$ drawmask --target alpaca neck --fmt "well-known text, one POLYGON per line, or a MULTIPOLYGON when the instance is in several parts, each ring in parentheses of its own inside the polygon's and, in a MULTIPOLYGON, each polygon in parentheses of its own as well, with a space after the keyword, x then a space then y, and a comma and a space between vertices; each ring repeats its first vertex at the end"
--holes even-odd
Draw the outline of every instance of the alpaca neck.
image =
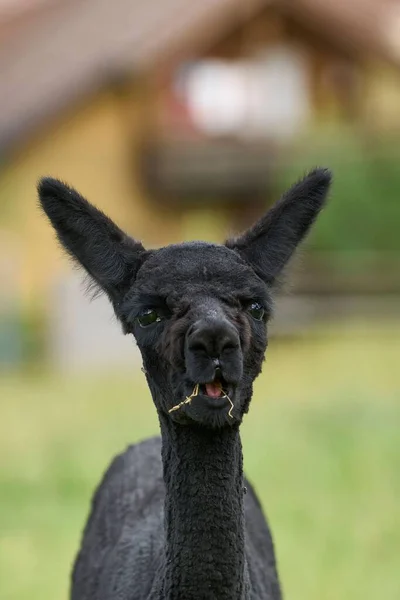
POLYGON ((168 419, 161 418, 162 441, 163 445, 162 456, 166 489, 165 512, 166 542, 166 567, 163 587, 164 591, 163 597, 169 600, 187 600, 203 598, 223 600, 236 600, 244 597, 245 577, 243 494, 242 448, 238 429, 229 428, 218 431, 211 431, 198 427, 180 426, 168 419))

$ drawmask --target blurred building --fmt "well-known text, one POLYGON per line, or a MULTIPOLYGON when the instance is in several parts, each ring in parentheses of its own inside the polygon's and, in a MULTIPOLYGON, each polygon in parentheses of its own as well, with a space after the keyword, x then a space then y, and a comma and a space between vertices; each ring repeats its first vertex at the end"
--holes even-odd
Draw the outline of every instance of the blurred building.
MULTIPOLYGON (((205 0, 196 4, 180 0, 163 0, 159 2, 88 0, 33 1, 0 3, 0 157, 0 213, 3 226, 13 237, 9 264, 15 263, 13 248, 18 247, 19 278, 14 275, 22 306, 35 306, 63 316, 62 302, 54 301, 57 285, 71 281, 71 290, 75 289, 75 279, 55 248, 52 231, 37 209, 34 189, 39 176, 49 174, 69 182, 147 245, 162 245, 189 237, 216 239, 229 230, 243 227, 264 209, 271 197, 278 168, 289 161, 296 138, 329 123, 367 128, 399 128, 400 9, 390 0, 339 0, 334 3, 312 0, 269 1, 205 0)), ((82 337, 85 333, 78 304, 70 322, 80 322, 82 337)))

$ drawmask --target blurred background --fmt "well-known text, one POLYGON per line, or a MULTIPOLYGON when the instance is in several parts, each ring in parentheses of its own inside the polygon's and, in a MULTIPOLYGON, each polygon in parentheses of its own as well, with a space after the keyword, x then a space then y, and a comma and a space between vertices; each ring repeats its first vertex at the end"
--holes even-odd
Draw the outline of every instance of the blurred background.
POLYGON ((333 168, 335 179, 331 201, 292 268, 289 288, 279 294, 267 362, 257 384, 251 412, 243 427, 246 471, 257 489, 272 523, 285 598, 296 600, 398 600, 400 596, 400 373, 400 3, 396 0, 204 0, 195 3, 184 0, 0 0, 0 474, 0 598, 6 600, 53 600, 67 598, 69 573, 94 487, 112 456, 128 444, 158 431, 156 415, 140 369, 141 359, 132 339, 122 335, 105 298, 92 301, 84 294, 81 274, 73 270, 55 243, 53 232, 37 208, 35 185, 40 176, 51 175, 70 183, 148 247, 190 239, 220 240, 248 226, 295 180, 315 164, 333 168))

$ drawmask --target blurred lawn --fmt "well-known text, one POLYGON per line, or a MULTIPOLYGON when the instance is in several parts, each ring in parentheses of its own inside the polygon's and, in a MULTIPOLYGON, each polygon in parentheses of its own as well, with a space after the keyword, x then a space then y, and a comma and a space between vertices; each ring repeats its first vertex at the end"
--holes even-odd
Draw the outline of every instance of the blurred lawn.
MULTIPOLYGON (((243 426, 246 470, 261 496, 273 527, 285 597, 290 600, 398 600, 400 596, 400 375, 400 325, 373 330, 370 324, 362 329, 346 328, 291 341, 272 341, 264 371, 256 386, 252 409, 243 426)), ((87 512, 90 494, 113 454, 129 443, 155 433, 159 425, 141 373, 135 375, 63 378, 52 374, 3 377, 0 383, 1 410, 0 421, 0 599, 5 600, 59 600, 67 597, 69 572, 87 512)))

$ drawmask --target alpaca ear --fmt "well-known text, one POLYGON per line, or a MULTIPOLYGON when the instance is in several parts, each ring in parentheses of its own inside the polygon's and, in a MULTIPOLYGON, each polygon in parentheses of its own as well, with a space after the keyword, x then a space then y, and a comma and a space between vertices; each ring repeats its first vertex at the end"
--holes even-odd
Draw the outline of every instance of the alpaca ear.
POLYGON ((286 192, 267 213, 246 232, 242 235, 226 242, 227 247, 237 251, 253 268, 266 283, 272 284, 292 255, 298 245, 306 235, 324 204, 330 187, 332 176, 330 171, 326 169, 315 169, 286 192))
POLYGON ((53 178, 42 178, 38 185, 38 191, 40 203, 53 226, 60 242, 67 252, 78 264, 82 265, 94 282, 107 293, 111 300, 118 301, 133 280, 140 265, 144 258, 145 251, 142 245, 129 237, 121 230, 105 215, 91 204, 76 191, 65 184, 53 178))

